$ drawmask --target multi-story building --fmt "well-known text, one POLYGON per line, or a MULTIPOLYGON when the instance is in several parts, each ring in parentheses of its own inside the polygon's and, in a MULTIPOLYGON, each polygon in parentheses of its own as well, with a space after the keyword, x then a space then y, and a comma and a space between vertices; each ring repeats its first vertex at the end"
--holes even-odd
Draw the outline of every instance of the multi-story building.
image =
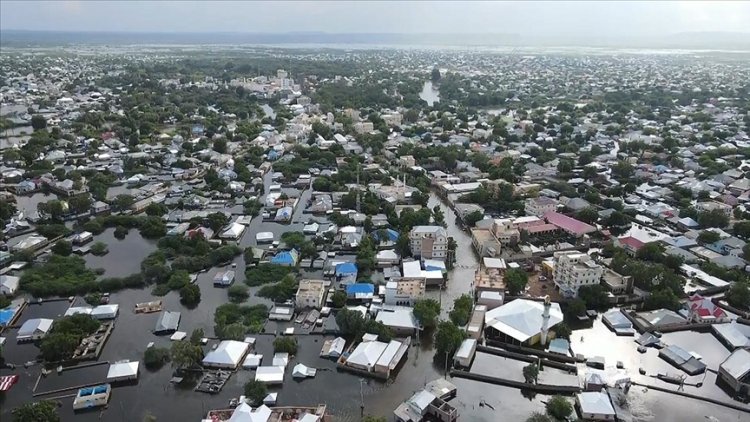
POLYGON ((438 226, 416 226, 409 232, 410 245, 411 251, 414 256, 426 259, 446 259, 448 250, 448 238, 446 230, 442 227, 438 226))
POLYGON ((524 208, 526 215, 541 217, 548 212, 552 212, 557 210, 558 201, 554 199, 546 197, 538 197, 534 198, 530 198, 525 201, 524 208))
POLYGON ((413 306, 415 301, 424 296, 425 290, 425 279, 403 279, 405 280, 391 281, 386 284, 385 295, 385 305, 409 306, 413 306))
POLYGON ((295 305, 297 309, 314 308, 320 309, 323 306, 326 289, 324 280, 302 280, 299 284, 298 290, 295 297, 295 305))
POLYGON ((577 252, 563 252, 555 254, 556 262, 554 268, 554 282, 556 286, 565 297, 573 297, 577 296, 579 287, 586 285, 595 285, 600 283, 603 273, 603 267, 595 262, 588 254, 577 252))

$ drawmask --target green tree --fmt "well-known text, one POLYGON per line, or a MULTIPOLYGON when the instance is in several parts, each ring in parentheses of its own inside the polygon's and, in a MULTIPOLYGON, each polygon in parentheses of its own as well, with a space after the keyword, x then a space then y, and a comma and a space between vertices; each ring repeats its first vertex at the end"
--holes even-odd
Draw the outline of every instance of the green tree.
POLYGON ((525 366, 522 371, 525 382, 534 384, 537 382, 539 371, 539 369, 536 363, 531 363, 525 366))
POLYGON ((697 221, 701 227, 706 228, 724 228, 728 226, 729 222, 729 217, 720 210, 716 209, 710 211, 700 212, 697 217, 697 221))
POLYGON ((555 395, 547 402, 546 406, 546 410, 548 414, 558 420, 565 420, 573 412, 573 408, 569 401, 563 397, 558 395, 555 395))
POLYGON ((434 67, 431 72, 431 80, 433 83, 437 83, 440 82, 441 78, 441 74, 439 69, 436 67, 434 67))
POLYGON ((582 210, 575 215, 577 219, 586 223, 591 224, 595 223, 598 219, 598 212, 592 207, 587 207, 582 210))
POLYGON ((454 300, 454 304, 452 309, 449 314, 449 317, 452 322, 458 326, 465 326, 469 321, 473 307, 473 298, 468 294, 464 294, 454 300))
POLYGON ((146 349, 144 353, 144 363, 147 368, 153 370, 157 370, 159 369, 170 360, 170 350, 166 348, 158 347, 154 346, 146 349))
POLYGON ((116 211, 124 211, 129 209, 135 203, 135 199, 132 195, 124 194, 120 194, 115 197, 112 201, 111 207, 116 211))
POLYGON ((575 317, 584 315, 587 309, 586 304, 582 299, 576 298, 569 302, 567 306, 567 310, 566 313, 570 316, 575 317))
POLYGON ((558 338, 566 339, 570 339, 572 332, 569 326, 565 322, 561 322, 554 328, 555 336, 558 338))
POLYGON ((38 131, 46 128, 47 126, 47 122, 45 118, 41 115, 36 114, 38 115, 33 115, 31 119, 31 125, 34 131, 38 131))
POLYGON ((90 250, 92 254, 98 256, 102 256, 108 253, 108 248, 105 242, 96 242, 91 246, 90 250))
POLYGON ((273 344, 275 353, 288 353, 292 355, 296 354, 298 346, 295 338, 293 337, 283 336, 285 337, 278 337, 274 340, 273 344))
POLYGON ((578 296, 586 305, 587 309, 597 309, 602 310, 609 307, 609 300, 607 292, 602 285, 597 284, 595 285, 587 285, 581 286, 578 290, 578 296))
POLYGON ((189 369, 197 366, 202 360, 204 356, 203 350, 200 345, 196 345, 187 340, 173 341, 170 352, 172 363, 175 367, 183 369, 189 369))
POLYGON ((195 284, 186 284, 179 290, 180 296, 180 302, 184 305, 188 307, 195 307, 200 303, 201 299, 201 292, 199 287, 195 284))
POLYGON ((524 270, 516 268, 512 268, 507 270, 504 276, 504 281, 508 290, 509 294, 513 296, 517 296, 523 292, 528 282, 528 276, 524 270))
POLYGON ((421 324, 423 328, 433 328, 436 326, 438 317, 440 313, 440 305, 435 299, 420 299, 414 304, 413 311, 415 317, 421 324))
POLYGON ((478 210, 470 213, 466 215, 463 219, 464 222, 467 227, 474 227, 477 222, 482 220, 484 218, 484 214, 480 211, 478 210))
POLYGON ((525 422, 553 422, 551 418, 545 414, 538 412, 534 412, 527 418, 525 422))
POLYGON ((438 325, 435 335, 435 346, 438 354, 452 356, 458 349, 465 338, 465 334, 456 324, 451 321, 441 321, 438 325))
POLYGON ((249 380, 244 386, 244 393, 246 397, 250 402, 254 406, 260 405, 268 394, 266 385, 262 382, 255 380, 249 380))
POLYGON ((332 304, 334 308, 341 308, 346 304, 347 298, 346 294, 345 292, 341 290, 336 290, 331 297, 332 304))
POLYGON ((717 232, 710 230, 702 230, 696 239, 702 244, 711 244, 716 242, 720 240, 720 236, 717 232))
POLYGON ((47 400, 43 400, 38 402, 28 402, 12 410, 13 422, 59 422, 60 418, 57 412, 57 406, 54 401, 47 400))
POLYGON ((234 284, 228 288, 228 294, 230 301, 236 303, 240 303, 246 301, 249 297, 249 289, 246 285, 242 284, 234 284))
POLYGON ((151 203, 144 209, 145 213, 149 216, 153 216, 160 217, 168 213, 168 209, 165 205, 157 203, 151 203))
POLYGON ((735 307, 742 309, 746 309, 750 308, 750 284, 746 281, 735 281, 730 287, 726 294, 726 298, 729 304, 735 307))
POLYGON ((9 201, 2 200, 4 201, 0 201, 0 221, 8 221, 16 212, 16 208, 15 204, 9 201))
POLYGON ((52 253, 62 256, 69 256, 72 252, 72 244, 69 242, 64 240, 60 240, 55 243, 51 249, 52 253))
POLYGON ((255 216, 259 215, 260 211, 262 208, 262 204, 257 200, 248 200, 243 203, 243 209, 245 214, 255 217, 255 216))

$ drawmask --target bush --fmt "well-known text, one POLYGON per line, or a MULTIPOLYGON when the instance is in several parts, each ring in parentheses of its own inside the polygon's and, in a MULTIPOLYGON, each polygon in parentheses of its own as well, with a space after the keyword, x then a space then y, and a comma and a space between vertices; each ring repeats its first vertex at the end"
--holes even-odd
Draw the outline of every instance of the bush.
POLYGON ((52 255, 46 263, 26 270, 21 276, 20 284, 23 289, 36 297, 61 296, 71 296, 99 290, 96 281, 96 276, 90 269, 86 268, 86 263, 81 257, 52 255))
POLYGON ((170 350, 166 348, 156 347, 148 347, 144 353, 144 363, 147 368, 152 370, 156 370, 160 369, 163 365, 170 361, 170 350))
POLYGON ((264 399, 267 395, 267 389, 265 384, 259 381, 253 380, 247 382, 244 386, 244 393, 246 397, 250 402, 254 406, 260 405, 264 399))
POLYGON ((102 242, 97 242, 92 245, 90 249, 92 254, 96 255, 97 256, 102 256, 108 253, 108 248, 106 244, 102 242))
POLYGON ((341 290, 336 290, 331 297, 332 304, 334 308, 341 308, 345 305, 347 300, 347 296, 345 292, 341 290))
POLYGON ((234 284, 228 288, 228 294, 230 301, 235 303, 239 303, 243 302, 249 298, 249 289, 246 285, 240 284, 234 284))
POLYGON ((56 238, 62 236, 66 236, 71 233, 71 230, 67 228, 64 224, 41 224, 36 227, 38 233, 48 239, 56 238))
POLYGON ((298 346, 296 340, 292 337, 277 337, 273 343, 275 353, 288 353, 292 355, 296 354, 298 346))
POLYGON ((84 299, 86 303, 92 306, 97 306, 101 304, 101 300, 102 296, 100 293, 90 293, 85 296, 84 299))
POLYGON ((124 226, 117 226, 115 229, 113 234, 115 238, 119 239, 121 240, 125 238, 129 232, 128 228, 124 226))
POLYGON ((28 402, 12 410, 13 422, 27 422, 31 421, 36 422, 59 422, 60 418, 57 412, 57 404, 53 401, 47 400, 43 400, 38 402, 28 402))
POLYGON ((263 286, 261 287, 257 293, 258 296, 267 298, 275 302, 282 302, 291 299, 295 294, 298 288, 298 284, 293 274, 287 274, 280 282, 263 286))
POLYGON ((546 409, 548 414, 553 417, 559 420, 564 420, 572 413, 573 409, 570 403, 562 396, 556 395, 549 400, 546 405, 546 409))
POLYGON ((49 332, 42 340, 40 344, 40 351, 44 360, 48 362, 55 362, 65 360, 70 358, 75 350, 80 344, 83 338, 93 333, 100 327, 100 322, 88 315, 78 314, 73 316, 64 317, 54 322, 49 332))
POLYGON ((257 333, 262 331, 264 323, 268 316, 269 312, 268 308, 264 305, 256 305, 252 306, 240 305, 233 303, 229 303, 218 306, 214 313, 215 331, 216 335, 221 339, 234 339, 241 340, 244 335, 249 332, 257 333))
POLYGON ((201 299, 201 293, 200 289, 197 285, 193 284, 188 284, 180 289, 180 302, 184 305, 188 307, 195 307, 200 303, 201 299))
POLYGON ((292 268, 268 263, 258 264, 256 267, 248 268, 245 273, 246 277, 245 283, 252 287, 282 280, 283 277, 292 272, 292 268))
POLYGON ((85 231, 91 232, 93 234, 100 234, 104 231, 104 227, 100 220, 94 219, 95 220, 90 220, 87 222, 83 224, 81 228, 85 231))
POLYGON ((456 325, 461 326, 468 324, 471 314, 473 307, 473 300, 471 296, 467 294, 464 294, 458 298, 454 302, 453 309, 449 312, 449 317, 456 325))
POLYGON ((72 244, 69 242, 64 240, 60 240, 52 246, 51 251, 55 254, 62 256, 69 256, 72 252, 72 244))

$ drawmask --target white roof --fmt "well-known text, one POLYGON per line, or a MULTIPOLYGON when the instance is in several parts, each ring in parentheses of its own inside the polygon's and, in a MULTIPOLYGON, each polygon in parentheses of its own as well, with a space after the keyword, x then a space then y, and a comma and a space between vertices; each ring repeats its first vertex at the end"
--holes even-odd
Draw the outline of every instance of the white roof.
POLYGON ((465 339, 462 343, 457 351, 456 350, 455 356, 459 358, 468 358, 471 356, 472 350, 476 347, 477 341, 476 339, 465 339))
POLYGON ((403 344, 395 340, 391 340, 384 351, 380 356, 376 363, 377 365, 386 366, 390 366, 397 354, 402 345, 403 344))
POLYGON ((419 410, 419 414, 424 414, 425 409, 429 406, 436 397, 436 396, 429 392, 425 390, 421 390, 416 393, 408 400, 409 404, 419 410))
POLYGON ((235 238, 239 237, 245 229, 245 226, 239 223, 235 222, 235 223, 230 224, 230 226, 222 233, 220 237, 224 237, 235 238))
POLYGON ((54 320, 50 319, 36 318, 38 319, 31 319, 25 322, 20 328, 17 334, 18 338, 28 337, 33 335, 38 332, 44 333, 48 332, 54 320))
POLYGON ((278 366, 285 367, 288 365, 289 359, 289 354, 287 353, 275 353, 273 357, 273 366, 278 366))
POLYGON ((284 366, 259 366, 256 370, 255 380, 262 382, 283 382, 284 374, 284 366))
POLYGON ((744 347, 750 347, 750 327, 738 324, 734 320, 732 323, 724 324, 712 324, 712 329, 727 341, 733 348, 744 347))
POLYGON ((102 318, 112 318, 116 316, 118 312, 119 306, 118 304, 108 304, 106 305, 100 305, 92 309, 91 313, 90 313, 92 317, 101 319, 102 318))
POLYGON ((331 340, 327 340, 324 344, 323 348, 322 353, 328 356, 335 357, 340 356, 343 352, 346 342, 346 340, 340 337, 331 340))
POLYGON ((296 378, 314 377, 317 371, 315 368, 311 368, 301 363, 299 363, 293 368, 293 372, 292 376, 296 378))
POLYGON ((750 351, 743 349, 737 349, 723 362, 720 364, 720 368, 725 371, 735 379, 739 379, 741 378, 750 371, 750 351))
POLYGON ((273 233, 271 232, 260 232, 256 234, 256 240, 264 240, 273 239, 274 237, 273 233))
POLYGON ((387 326, 391 327, 412 329, 416 329, 418 325, 416 318, 414 317, 412 308, 406 307, 394 306, 381 309, 376 316, 376 321, 380 322, 387 326))
POLYGON ((122 362, 117 362, 110 365, 107 375, 108 380, 114 379, 125 378, 131 378, 137 376, 138 373, 139 363, 138 361, 126 361, 122 362))
POLYGON ((204 365, 213 366, 230 366, 235 367, 239 365, 240 362, 249 348, 249 344, 244 342, 232 340, 225 340, 220 343, 216 349, 209 352, 202 361, 204 365))
POLYGON ((615 412, 607 395, 600 392, 584 392, 578 394, 577 397, 582 413, 586 414, 603 415, 614 415, 615 412))
POLYGON ((0 285, 7 288, 9 291, 13 292, 18 289, 19 286, 20 278, 15 276, 7 275, 0 275, 0 285))
POLYGON ((348 363, 354 364, 366 367, 373 367, 378 361, 380 357, 389 345, 389 344, 378 341, 369 341, 371 342, 360 343, 351 354, 347 360, 348 363))
POLYGON ((243 368, 250 369, 255 368, 259 366, 262 360, 263 355, 259 354, 250 354, 245 357, 245 358, 242 365, 243 368))
POLYGON ((404 278, 418 278, 422 276, 422 272, 421 265, 419 261, 407 261, 403 263, 403 274, 404 278))
POLYGON ((82 306, 78 307, 72 307, 68 308, 64 314, 65 317, 70 316, 78 314, 87 314, 85 315, 91 314, 93 308, 89 306, 82 306))
MULTIPOLYGON (((542 331, 541 330, 543 320, 542 316, 544 308, 544 303, 523 299, 517 299, 489 311, 485 315, 485 324, 521 342, 525 341, 542 331)), ((563 321, 563 315, 558 303, 552 303, 550 309, 550 316, 548 326, 550 328, 563 321)))
POLYGON ((271 409, 264 405, 261 406, 253 410, 246 402, 242 402, 237 407, 227 422, 267 422, 270 418, 272 414, 271 409))

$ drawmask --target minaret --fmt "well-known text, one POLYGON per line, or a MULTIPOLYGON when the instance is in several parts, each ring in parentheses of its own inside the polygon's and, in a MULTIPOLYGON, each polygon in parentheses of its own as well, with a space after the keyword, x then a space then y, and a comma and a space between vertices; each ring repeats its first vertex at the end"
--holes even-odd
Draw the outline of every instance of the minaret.
POLYGON ((541 330, 541 336, 540 341, 542 346, 546 345, 549 328, 550 311, 551 303, 550 295, 546 295, 544 301, 544 309, 542 317, 543 318, 541 330))

